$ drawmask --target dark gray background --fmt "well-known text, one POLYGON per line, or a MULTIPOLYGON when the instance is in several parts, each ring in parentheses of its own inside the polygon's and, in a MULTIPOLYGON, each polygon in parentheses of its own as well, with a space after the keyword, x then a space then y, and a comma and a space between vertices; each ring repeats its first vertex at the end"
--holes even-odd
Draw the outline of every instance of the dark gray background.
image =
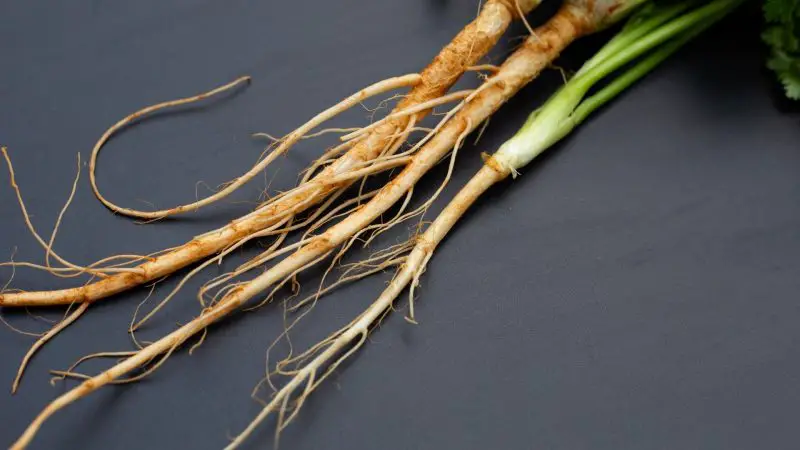
MULTIPOLYGON (((800 128, 797 115, 783 109, 762 63, 757 5, 752 5, 693 44, 593 118, 517 180, 495 188, 456 229, 431 262, 417 304, 419 326, 408 325, 398 313, 390 316, 364 349, 316 393, 282 439, 282 448, 387 448, 710 449, 797 448, 800 384, 800 262, 800 128)), ((201 92, 246 73, 255 77, 249 89, 179 114, 165 114, 123 132, 108 145, 101 160, 99 182, 110 198, 128 206, 143 198, 164 207, 193 200, 197 180, 214 185, 237 176, 254 162, 264 143, 248 138, 255 130, 283 134, 329 104, 380 78, 419 70, 477 12, 473 0, 353 1, 317 2, 150 0, 134 2, 5 2, 0 8, 0 141, 10 149, 34 223, 48 235, 75 174, 75 153, 85 156, 105 127, 144 105, 201 92)), ((248 394, 264 372, 264 350, 282 327, 280 308, 275 306, 239 315, 212 329, 204 346, 191 357, 182 351, 144 383, 104 389, 47 421, 33 449, 219 448, 259 410, 248 394)), ((223 204, 182 219, 142 226, 108 212, 92 197, 85 176, 66 218, 55 249, 82 264, 116 253, 153 251, 180 243, 249 210, 247 204, 223 204)), ((43 406, 66 388, 49 386, 47 369, 65 367, 87 352, 130 349, 125 329, 144 290, 103 301, 35 358, 18 396, 0 395, 0 445, 9 445, 43 406)), ((551 70, 500 111, 478 146, 463 149, 447 198, 480 166, 479 151, 493 151, 560 82, 551 70)), ((301 347, 337 329, 379 293, 388 273, 328 296, 293 335, 301 347)), ((17 246, 16 259, 42 261, 43 253, 26 231, 4 172, 0 177, 0 253, 5 261, 17 246)), ((269 172, 273 189, 289 187, 298 171, 329 141, 305 142, 269 172)), ((197 313, 193 284, 141 336, 154 339, 197 313)), ((18 363, 32 340, 1 327, 0 332, 0 381, 9 387, 18 363)), ((37 272, 19 271, 12 286, 39 290, 70 285, 37 272)), ((573 68, 601 39, 596 37, 568 51, 562 64, 573 68)), ((2 311, 13 325, 39 331, 45 326, 20 312, 2 311)), ((252 440, 250 449, 272 445, 272 421, 252 440)), ((258 179, 234 197, 252 201, 266 182, 258 179)), ((335 123, 350 126, 364 123, 365 111, 356 109, 335 123)), ((442 169, 422 182, 421 192, 433 191, 442 169)), ((409 232, 400 226, 381 243, 395 243, 409 232)), ((508 36, 524 34, 517 25, 508 36)), ((303 278, 314 286, 314 272, 303 278)))

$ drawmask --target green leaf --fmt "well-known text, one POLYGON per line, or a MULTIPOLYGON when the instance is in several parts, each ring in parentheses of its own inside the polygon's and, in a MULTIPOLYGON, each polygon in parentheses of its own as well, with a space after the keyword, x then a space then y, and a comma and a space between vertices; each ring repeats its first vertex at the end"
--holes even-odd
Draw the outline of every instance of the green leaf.
POLYGON ((775 72, 778 78, 783 85, 787 95, 791 99, 800 100, 800 0, 765 0, 763 6, 764 17, 769 24, 762 34, 762 39, 770 48, 770 55, 767 62, 768 68, 775 72))
POLYGON ((796 100, 800 100, 800 70, 789 70, 780 72, 778 76, 784 87, 787 95, 791 99, 796 100))

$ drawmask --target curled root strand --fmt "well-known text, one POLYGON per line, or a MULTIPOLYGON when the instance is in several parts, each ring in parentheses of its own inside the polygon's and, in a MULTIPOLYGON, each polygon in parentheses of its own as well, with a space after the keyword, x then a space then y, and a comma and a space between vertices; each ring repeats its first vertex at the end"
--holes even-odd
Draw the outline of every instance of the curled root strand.
MULTIPOLYGON (((228 91, 244 83, 249 83, 251 79, 249 76, 243 76, 231 82, 204 93, 189 97, 160 103, 143 108, 127 116, 108 129, 95 144, 91 154, 89 168, 90 184, 95 195, 106 207, 119 214, 142 219, 158 219, 187 210, 191 210, 199 208, 202 201, 169 210, 148 212, 122 207, 111 202, 104 197, 97 186, 96 173, 97 158, 100 151, 108 140, 120 130, 129 125, 138 121, 147 115, 161 110, 198 102, 221 93, 228 91)), ((217 194, 210 196, 216 199, 217 194)))
POLYGON ((269 156, 261 160, 243 175, 225 184, 221 190, 198 201, 169 209, 156 211, 142 211, 118 206, 104 198, 97 187, 95 174, 97 155, 104 144, 114 133, 129 123, 153 111, 180 104, 195 102, 207 97, 230 89, 249 79, 249 77, 243 77, 221 87, 198 96, 159 104, 141 110, 127 117, 113 126, 102 136, 93 149, 90 161, 90 179, 94 193, 105 206, 116 212, 127 216, 150 220, 193 211, 214 203, 226 197, 257 176, 279 155, 284 153, 312 130, 329 119, 357 104, 364 99, 390 90, 417 84, 421 78, 419 74, 412 74, 381 81, 361 90, 322 112, 280 140, 278 145, 269 156))

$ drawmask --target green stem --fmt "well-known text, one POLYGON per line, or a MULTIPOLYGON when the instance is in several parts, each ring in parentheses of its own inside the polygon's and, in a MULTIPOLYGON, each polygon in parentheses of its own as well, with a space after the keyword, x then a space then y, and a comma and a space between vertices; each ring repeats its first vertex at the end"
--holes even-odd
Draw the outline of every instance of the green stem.
POLYGON ((694 27, 684 34, 665 44, 623 74, 617 77, 608 85, 582 102, 575 110, 571 117, 572 121, 577 125, 583 122, 588 115, 618 95, 641 78, 650 72, 675 52, 719 20, 724 16, 724 12, 694 27))
POLYGON ((702 7, 681 16, 665 24, 636 40, 591 68, 581 76, 573 79, 574 83, 587 85, 586 90, 619 68, 639 57, 646 52, 674 37, 694 27, 711 19, 720 14, 724 14, 745 1, 743 0, 715 0, 702 7))
POLYGON ((687 42, 736 8, 743 0, 715 0, 707 4, 677 17, 676 16, 693 2, 687 1, 669 8, 644 10, 637 20, 642 21, 622 28, 622 38, 614 39, 596 54, 578 73, 540 108, 530 115, 524 126, 495 153, 496 160, 505 165, 514 173, 570 132, 591 113, 618 95, 628 87, 653 69, 687 42), (583 100, 592 87, 621 68, 651 51, 655 51, 616 77, 611 83, 587 99, 583 100), (656 16, 644 15, 648 12, 656 16))
POLYGON ((582 66, 575 76, 580 76, 594 68, 612 55, 624 49, 687 9, 691 3, 687 1, 666 7, 658 7, 652 3, 645 6, 631 18, 615 36, 607 43, 588 61, 582 66))

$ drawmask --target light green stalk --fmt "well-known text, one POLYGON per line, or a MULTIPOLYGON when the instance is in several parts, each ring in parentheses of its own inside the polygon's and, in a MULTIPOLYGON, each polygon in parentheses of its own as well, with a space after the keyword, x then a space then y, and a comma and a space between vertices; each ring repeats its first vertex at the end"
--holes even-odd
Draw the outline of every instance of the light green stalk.
POLYGON ((595 110, 605 104, 652 70, 687 42, 739 6, 745 0, 716 0, 685 13, 696 2, 686 1, 663 7, 649 5, 632 17, 619 33, 579 70, 577 74, 540 108, 530 115, 524 126, 495 153, 494 160, 513 174, 569 133, 595 110), (595 85, 637 59, 635 65, 614 78, 611 82, 587 99, 584 98, 595 85))

